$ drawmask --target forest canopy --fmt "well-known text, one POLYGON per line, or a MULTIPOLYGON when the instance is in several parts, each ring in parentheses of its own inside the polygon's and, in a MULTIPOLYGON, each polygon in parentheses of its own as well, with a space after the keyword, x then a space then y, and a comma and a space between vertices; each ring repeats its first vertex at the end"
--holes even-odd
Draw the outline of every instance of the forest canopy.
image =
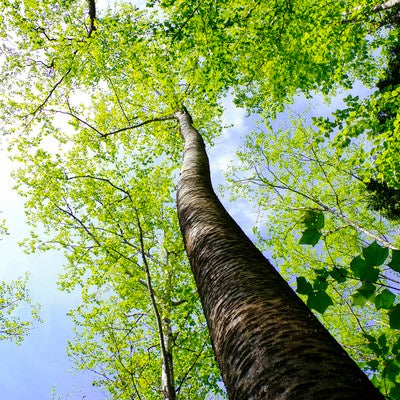
POLYGON ((16 165, 15 176, 18 191, 24 198, 32 234, 24 244, 29 251, 56 249, 64 252, 67 261, 59 285, 63 291, 81 290, 82 303, 69 313, 77 329, 67 348, 78 369, 96 371, 95 382, 116 398, 159 398, 165 391, 163 373, 170 377, 178 398, 203 399, 209 395, 225 397, 196 289, 184 249, 175 209, 176 182, 181 163, 183 144, 172 113, 184 106, 210 147, 223 131, 222 119, 224 99, 228 96, 248 113, 244 143, 228 173, 229 185, 222 190, 236 198, 247 199, 259 216, 254 231, 258 246, 271 255, 276 267, 385 396, 391 400, 400 397, 400 316, 399 167, 399 95, 399 34, 400 2, 350 1, 179 1, 150 1, 139 7, 133 2, 117 2, 106 8, 99 7, 96 1, 0 1, 1 72, 0 99, 3 138, 16 165), (290 104, 317 98, 332 102, 327 116, 325 107, 311 109, 307 115, 296 117, 287 111, 290 104))

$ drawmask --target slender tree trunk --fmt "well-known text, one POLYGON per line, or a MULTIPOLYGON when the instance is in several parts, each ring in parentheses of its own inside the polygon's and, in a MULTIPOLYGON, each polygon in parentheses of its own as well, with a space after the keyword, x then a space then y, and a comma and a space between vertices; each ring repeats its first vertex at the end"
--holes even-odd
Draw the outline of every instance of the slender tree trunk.
POLYGON ((145 249, 143 232, 138 213, 136 211, 136 219, 139 232, 140 251, 146 275, 146 280, 145 285, 148 290, 152 306, 155 316, 157 327, 160 344, 161 360, 161 380, 163 400, 176 400, 176 394, 174 376, 172 346, 172 335, 171 322, 167 319, 163 319, 158 307, 154 291, 148 262, 145 249))
POLYGON ((340 399, 365 400, 384 399, 357 366, 253 244, 226 211, 216 196, 211 185, 208 160, 202 138, 193 127, 190 115, 185 111, 178 111, 174 114, 180 124, 181 134, 185 143, 183 165, 178 185, 177 204, 180 223, 186 249, 196 281, 210 333, 214 349, 230 399, 235 400, 283 399, 304 400, 340 399))
POLYGON ((162 382, 163 400, 176 400, 176 392, 174 382, 175 382, 174 377, 173 352, 172 354, 172 334, 171 321, 163 317, 162 323, 163 327, 164 345, 164 350, 162 353, 162 382))

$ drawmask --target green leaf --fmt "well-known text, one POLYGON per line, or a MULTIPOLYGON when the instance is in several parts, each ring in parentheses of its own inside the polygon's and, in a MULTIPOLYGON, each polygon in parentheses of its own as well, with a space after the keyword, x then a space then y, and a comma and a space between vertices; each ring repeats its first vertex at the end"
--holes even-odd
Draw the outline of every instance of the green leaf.
POLYGON ((371 282, 376 282, 379 275, 379 269, 377 268, 372 267, 368 267, 361 271, 361 273, 360 278, 371 282))
POLYGON ((368 367, 373 370, 377 370, 379 366, 379 361, 375 359, 376 360, 372 360, 368 362, 367 363, 368 367))
POLYGON ((366 267, 366 263, 364 259, 363 260, 361 256, 356 256, 350 263, 350 267, 353 272, 354 276, 359 278, 361 274, 361 271, 366 267))
POLYGON ((366 301, 372 299, 374 295, 376 289, 375 285, 367 282, 365 282, 351 295, 352 299, 352 304, 355 305, 361 306, 365 305, 366 301))
POLYGON ((315 246, 318 242, 321 236, 321 232, 317 228, 311 227, 313 228, 308 228, 304 231, 302 236, 299 242, 301 244, 310 245, 315 246))
POLYGON ((396 383, 394 387, 390 389, 390 390, 389 394, 391 399, 399 399, 400 397, 400 384, 398 383, 396 383))
POLYGON ((369 246, 362 249, 363 254, 366 262, 368 266, 377 266, 382 265, 388 256, 389 250, 387 247, 383 247, 379 245, 376 241, 373 241, 369 246))
POLYGON ((321 276, 318 276, 315 280, 313 284, 313 286, 314 290, 319 291, 324 291, 327 289, 328 285, 327 279, 321 276))
POLYGON ((307 303, 307 304, 310 308, 315 310, 322 314, 323 314, 330 305, 333 305, 333 302, 331 298, 326 292, 322 291, 316 291, 318 292, 311 293, 308 298, 307 303))
POLYGON ((390 309, 388 313, 389 317, 389 323, 391 328, 394 329, 400 329, 400 304, 396 304, 392 309, 390 309))
POLYGON ((383 375, 390 380, 390 381, 395 382, 398 375, 400 371, 400 369, 398 365, 395 361, 396 360, 388 360, 383 371, 383 375))
POLYGON ((397 355, 400 354, 400 338, 398 338, 396 342, 394 344, 392 348, 392 353, 393 355, 397 355))
POLYGON ((312 285, 303 277, 297 277, 296 279, 297 287, 296 292, 300 294, 308 295, 312 293, 313 291, 312 285))
POLYGON ((324 216, 323 212, 318 212, 311 210, 306 210, 303 221, 307 228, 313 228, 322 229, 324 226, 324 216))
POLYGON ((351 295, 352 301, 352 305, 357 306, 363 306, 366 304, 367 298, 358 292, 356 291, 351 295))
POLYGON ((363 280, 371 281, 372 282, 376 282, 377 279, 379 274, 379 269, 375 268, 367 263, 361 256, 357 256, 350 262, 350 267, 353 272, 354 276, 363 280))
POLYGON ((390 309, 395 299, 395 295, 389 290, 388 289, 384 289, 381 293, 376 296, 374 302, 377 309, 390 309))
POLYGON ((347 279, 347 271, 345 268, 341 268, 335 267, 329 272, 331 276, 336 282, 341 283, 345 282, 347 279))
POLYGON ((366 282, 368 283, 363 283, 359 289, 356 290, 368 299, 371 299, 375 292, 376 288, 376 287, 374 284, 370 283, 366 282))
POLYGON ((369 342, 368 344, 368 348, 372 350, 376 355, 380 355, 381 353, 381 349, 378 343, 376 343, 376 341, 374 342, 369 342))
POLYGON ((387 265, 392 269, 397 272, 400 272, 400 250, 392 250, 392 255, 391 260, 387 265))
POLYGON ((386 334, 381 334, 378 339, 378 343, 381 348, 387 348, 387 338, 386 334))

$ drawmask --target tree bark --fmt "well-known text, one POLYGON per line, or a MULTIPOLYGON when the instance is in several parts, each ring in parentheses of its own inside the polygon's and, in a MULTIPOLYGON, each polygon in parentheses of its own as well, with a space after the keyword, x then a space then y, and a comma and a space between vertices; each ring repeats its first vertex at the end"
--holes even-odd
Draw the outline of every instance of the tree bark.
POLYGON ((290 399, 303 400, 339 399, 364 400, 384 399, 383 397, 341 347, 282 278, 270 263, 253 244, 226 211, 212 189, 208 160, 203 140, 197 130, 193 127, 190 115, 184 110, 175 113, 185 145, 183 163, 177 191, 177 205, 180 224, 185 246, 195 278, 211 337, 214 350, 230 400, 290 399))

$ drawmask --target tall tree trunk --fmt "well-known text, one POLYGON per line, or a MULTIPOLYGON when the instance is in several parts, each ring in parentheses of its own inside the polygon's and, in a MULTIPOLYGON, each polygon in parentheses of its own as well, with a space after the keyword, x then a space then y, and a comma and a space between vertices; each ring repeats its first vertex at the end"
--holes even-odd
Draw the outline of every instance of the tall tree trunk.
POLYGON ((185 246, 193 271, 207 321, 215 353, 229 397, 233 400, 286 399, 306 400, 337 399, 366 400, 383 399, 383 397, 341 347, 276 271, 270 263, 252 243, 226 211, 212 189, 208 161, 203 140, 197 130, 193 128, 190 115, 185 111, 178 111, 174 114, 180 124, 180 131, 185 143, 183 164, 178 185, 177 204, 180 224, 185 246))

